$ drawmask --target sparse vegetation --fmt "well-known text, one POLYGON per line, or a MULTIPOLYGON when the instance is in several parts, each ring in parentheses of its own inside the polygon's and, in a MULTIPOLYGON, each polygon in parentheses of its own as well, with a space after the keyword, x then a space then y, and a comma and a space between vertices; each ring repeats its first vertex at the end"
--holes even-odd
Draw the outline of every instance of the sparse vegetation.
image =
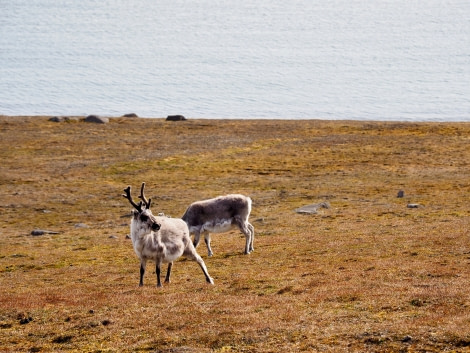
MULTIPOLYGON (((99 125, 75 121, 55 123, 44 117, 0 117, 0 282, 0 352, 80 351, 97 352, 276 352, 280 351, 365 352, 465 352, 470 350, 470 123, 416 123, 329 121, 224 120, 192 120, 171 123, 160 119, 116 118, 99 125), (190 202, 232 192, 247 194, 254 200, 251 220, 256 232, 255 252, 243 256, 240 231, 212 235, 213 257, 207 258, 204 246, 198 246, 216 286, 204 284, 198 267, 182 259, 174 264, 172 283, 158 290, 154 278, 138 289, 138 262, 129 239, 129 204, 121 196, 124 187, 146 182, 153 211, 180 217, 190 202), (299 206, 326 201, 331 205, 314 216, 294 213, 299 206), (33 229, 51 230, 60 234, 29 235, 33 229), (396 198, 399 190, 404 190, 404 198, 396 198), (408 203, 418 204, 419 208, 407 208, 408 203)), ((145 277, 154 276, 149 269, 145 277)))

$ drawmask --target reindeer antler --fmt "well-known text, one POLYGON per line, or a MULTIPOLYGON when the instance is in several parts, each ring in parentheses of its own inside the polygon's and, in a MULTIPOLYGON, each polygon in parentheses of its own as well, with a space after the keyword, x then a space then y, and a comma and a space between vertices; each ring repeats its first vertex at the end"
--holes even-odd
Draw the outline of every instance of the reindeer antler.
POLYGON ((142 201, 139 202, 139 204, 137 204, 132 200, 131 193, 131 187, 129 186, 125 189, 124 190, 125 194, 122 194, 122 196, 129 200, 130 203, 140 212, 142 212, 142 201))
POLYGON ((141 193, 139 197, 144 203, 146 208, 150 210, 151 200, 150 198, 147 200, 144 195, 145 182, 143 182, 141 188, 141 193))

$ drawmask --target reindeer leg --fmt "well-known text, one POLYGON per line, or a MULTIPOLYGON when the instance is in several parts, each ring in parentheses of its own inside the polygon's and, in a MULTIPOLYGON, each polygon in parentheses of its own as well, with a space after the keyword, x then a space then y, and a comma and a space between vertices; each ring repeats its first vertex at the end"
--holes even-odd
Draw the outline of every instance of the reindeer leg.
POLYGON ((166 273, 165 283, 170 283, 170 276, 173 263, 174 262, 170 262, 168 265, 167 274, 166 273))
POLYGON ((157 260, 156 267, 157 284, 157 287, 162 287, 160 276, 161 269, 161 265, 157 260))
POLYGON ((194 234, 194 238, 193 242, 194 248, 197 248, 198 245, 200 240, 200 230, 196 230, 194 234))
POLYGON ((238 227, 243 234, 245 235, 246 241, 245 250, 244 254, 249 254, 252 250, 251 251, 252 245, 252 234, 251 230, 249 226, 247 226, 248 222, 246 222, 239 218, 235 218, 235 222, 238 227))
POLYGON ((145 260, 141 260, 140 273, 140 279, 139 286, 143 286, 143 279, 145 272, 146 265, 146 261, 145 260))
POLYGON ((251 234, 250 248, 250 252, 254 251, 254 244, 253 246, 254 240, 254 229, 253 225, 252 225, 249 223, 247 223, 251 234))
POLYGON ((190 245, 184 250, 183 256, 184 256, 190 260, 193 260, 197 262, 201 268, 205 276, 206 280, 207 283, 214 284, 213 280, 210 276, 203 260, 200 256, 196 251, 195 248, 190 246, 192 244, 188 244, 190 245))
POLYGON ((204 231, 204 237, 207 249, 208 249, 208 255, 209 257, 213 256, 213 253, 210 244, 211 240, 210 237, 210 233, 206 231, 205 233, 204 231))

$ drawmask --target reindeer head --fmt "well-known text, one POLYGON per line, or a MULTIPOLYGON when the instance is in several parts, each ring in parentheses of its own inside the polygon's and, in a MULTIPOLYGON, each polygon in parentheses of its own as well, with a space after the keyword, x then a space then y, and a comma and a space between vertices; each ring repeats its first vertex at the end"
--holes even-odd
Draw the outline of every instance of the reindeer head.
POLYGON ((144 191, 145 183, 142 183, 141 189, 141 193, 139 197, 142 200, 137 204, 134 202, 131 196, 131 187, 129 186, 124 190, 125 194, 121 195, 127 199, 135 209, 133 212, 133 222, 135 222, 134 226, 137 228, 141 228, 156 231, 160 230, 160 224, 158 224, 156 218, 152 213, 150 209, 151 199, 146 199, 144 195, 144 191), (143 205, 146 208, 142 208, 143 205))

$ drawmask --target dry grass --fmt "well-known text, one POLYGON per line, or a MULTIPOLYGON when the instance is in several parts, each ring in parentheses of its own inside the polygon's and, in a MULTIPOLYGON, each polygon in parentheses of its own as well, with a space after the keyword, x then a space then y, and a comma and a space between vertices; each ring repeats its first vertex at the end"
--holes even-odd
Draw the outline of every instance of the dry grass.
POLYGON ((172 123, 159 119, 112 119, 108 125, 98 125, 81 122, 52 123, 45 117, 0 117, 0 222, 0 352, 76 351, 105 352, 270 352, 288 351, 359 352, 470 351, 470 208, 470 124, 352 122, 348 121, 240 121, 194 120, 172 123), (251 219, 256 231, 254 254, 243 256, 244 241, 238 231, 213 236, 214 257, 207 258, 204 243, 198 248, 216 285, 209 287, 196 263, 182 260, 175 263, 172 283, 157 290, 155 276, 148 270, 143 288, 138 288, 138 261, 127 238, 129 204, 119 195, 129 183, 136 189, 143 180, 147 183, 147 193, 154 201, 153 210, 180 217, 191 201, 231 192, 247 193, 255 200, 251 219), (327 200, 332 206, 316 215, 296 215, 294 208, 327 200), (35 227, 60 232, 36 237, 29 235, 35 227), (405 198, 396 198, 398 190, 405 190, 405 198), (408 203, 421 204, 417 209, 406 208, 408 203), (77 223, 85 223, 88 228, 76 228, 77 223))

